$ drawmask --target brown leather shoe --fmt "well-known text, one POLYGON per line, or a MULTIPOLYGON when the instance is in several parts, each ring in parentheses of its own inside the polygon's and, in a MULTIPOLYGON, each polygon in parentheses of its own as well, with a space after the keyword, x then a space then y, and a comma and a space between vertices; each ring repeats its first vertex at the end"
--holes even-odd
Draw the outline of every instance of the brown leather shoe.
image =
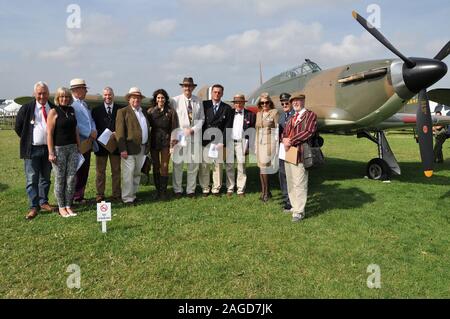
POLYGON ((241 197, 241 198, 245 197, 245 193, 241 193, 237 195, 239 196, 237 197, 241 197))
POLYGON ((233 196, 233 192, 227 192, 227 197, 230 198, 233 196))
POLYGON ((96 197, 96 202, 99 203, 105 200, 104 196, 98 195, 96 197))
POLYGON ((195 198, 195 193, 190 193, 186 195, 187 197, 193 199, 191 198, 195 198))
POLYGON ((47 212, 53 212, 55 211, 55 207, 52 206, 47 203, 46 203, 42 205, 40 205, 40 207, 41 209, 47 212))
POLYGON ((30 220, 36 217, 38 213, 37 209, 35 208, 31 208, 29 212, 26 217, 27 220, 30 220))
POLYGON ((180 199, 182 197, 182 193, 175 193, 175 197, 176 199, 180 199))

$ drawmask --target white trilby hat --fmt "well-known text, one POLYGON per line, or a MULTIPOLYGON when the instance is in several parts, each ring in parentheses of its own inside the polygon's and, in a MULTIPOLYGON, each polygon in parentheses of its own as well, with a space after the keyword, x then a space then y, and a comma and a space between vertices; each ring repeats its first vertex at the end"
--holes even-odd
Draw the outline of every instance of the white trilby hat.
POLYGON ((75 78, 70 81, 70 89, 72 89, 80 87, 88 88, 86 84, 85 80, 79 78, 75 78))
POLYGON ((127 101, 132 95, 139 96, 142 98, 146 98, 144 97, 146 96, 142 95, 141 90, 137 87, 132 87, 131 89, 130 87, 128 94, 126 96, 127 101))

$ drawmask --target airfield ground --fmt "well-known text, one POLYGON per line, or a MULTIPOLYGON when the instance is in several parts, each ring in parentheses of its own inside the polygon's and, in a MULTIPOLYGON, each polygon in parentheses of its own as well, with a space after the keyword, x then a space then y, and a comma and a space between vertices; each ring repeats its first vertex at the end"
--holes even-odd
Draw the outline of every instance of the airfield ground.
MULTIPOLYGON (((325 135, 324 152, 328 161, 323 169, 311 173, 309 199, 307 207, 308 218, 300 223, 292 223, 289 216, 281 212, 276 176, 272 178, 274 199, 265 205, 259 201, 259 172, 254 164, 249 169, 248 195, 243 199, 235 197, 183 199, 158 202, 151 200, 154 190, 152 185, 141 187, 138 196, 146 200, 135 208, 113 205, 113 219, 108 225, 108 234, 102 234, 94 206, 78 208, 79 216, 65 220, 54 214, 41 214, 31 222, 24 219, 27 209, 27 200, 24 187, 23 161, 19 159, 18 140, 13 131, 0 131, 0 298, 330 298, 450 298, 450 158, 437 167, 434 178, 426 179, 421 171, 418 147, 410 134, 391 134, 387 136, 402 168, 402 175, 393 178, 390 184, 364 179, 366 163, 376 155, 376 144, 350 136, 325 135), (367 283, 369 275, 368 265, 379 265, 381 289, 369 289, 367 283), (73 264, 80 269, 80 288, 69 289, 66 282, 72 278, 73 264)), ((87 197, 95 197, 95 165, 91 165, 87 197)), ((450 140, 444 146, 444 156, 450 157, 450 140)), ((50 203, 55 203, 52 186, 50 203)))

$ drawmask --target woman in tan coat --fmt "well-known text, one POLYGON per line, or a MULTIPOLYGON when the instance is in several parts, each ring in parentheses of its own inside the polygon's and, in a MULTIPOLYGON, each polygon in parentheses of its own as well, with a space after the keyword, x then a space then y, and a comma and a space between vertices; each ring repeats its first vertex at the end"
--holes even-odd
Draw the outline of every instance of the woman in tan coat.
POLYGON ((262 93, 259 98, 258 103, 259 112, 257 113, 255 129, 256 127, 256 143, 255 147, 258 166, 260 169, 261 193, 260 199, 266 203, 271 196, 269 188, 269 181, 268 174, 274 174, 277 170, 276 163, 278 163, 277 153, 278 141, 278 131, 279 115, 268 93, 262 93))

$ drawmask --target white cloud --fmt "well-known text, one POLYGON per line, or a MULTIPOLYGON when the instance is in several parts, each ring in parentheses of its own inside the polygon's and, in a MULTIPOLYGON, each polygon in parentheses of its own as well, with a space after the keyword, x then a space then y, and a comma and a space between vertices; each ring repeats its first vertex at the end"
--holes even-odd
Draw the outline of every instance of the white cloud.
MULTIPOLYGON (((200 10, 205 11, 210 10, 210 8, 219 8, 226 11, 242 14, 256 14, 260 16, 269 16, 275 13, 282 12, 286 10, 298 10, 313 6, 336 5, 336 0, 276 0, 278 1, 270 0, 229 0, 225 1, 221 0, 180 0, 183 6, 186 6, 196 11, 200 10)), ((357 0, 340 0, 338 5, 342 5, 345 3, 357 2, 357 0)))
POLYGON ((49 50, 40 52, 39 57, 43 59, 48 59, 62 61, 70 61, 77 57, 79 54, 79 50, 69 46, 62 46, 54 50, 49 50))
POLYGON ((149 34, 162 38, 166 38, 172 34, 176 29, 177 25, 177 21, 173 19, 164 19, 162 20, 154 21, 150 23, 147 27, 147 30, 149 34))
POLYGON ((89 46, 106 46, 118 44, 124 39, 126 33, 124 28, 115 20, 111 16, 100 14, 92 14, 84 18, 80 29, 73 28, 73 29, 66 28, 66 40, 69 45, 74 47, 89 46))
POLYGON ((336 44, 329 42, 323 43, 318 50, 321 59, 327 60, 331 60, 337 65, 341 63, 355 62, 361 60, 367 60, 373 58, 378 58, 381 56, 387 56, 383 54, 383 50, 387 50, 372 36, 368 33, 364 33, 360 36, 348 35, 344 37, 340 44, 336 44))
POLYGON ((219 42, 201 45, 197 45, 182 47, 176 49, 171 62, 166 65, 168 69, 174 69, 187 64, 237 63, 252 64, 259 60, 263 60, 266 62, 274 62, 287 59, 294 62, 300 52, 303 55, 306 51, 311 53, 310 46, 317 46, 320 40, 322 31, 322 26, 317 23, 306 25, 296 21, 289 21, 279 27, 262 30, 248 30, 239 34, 231 35, 219 42), (290 58, 294 55, 296 58, 290 58))

